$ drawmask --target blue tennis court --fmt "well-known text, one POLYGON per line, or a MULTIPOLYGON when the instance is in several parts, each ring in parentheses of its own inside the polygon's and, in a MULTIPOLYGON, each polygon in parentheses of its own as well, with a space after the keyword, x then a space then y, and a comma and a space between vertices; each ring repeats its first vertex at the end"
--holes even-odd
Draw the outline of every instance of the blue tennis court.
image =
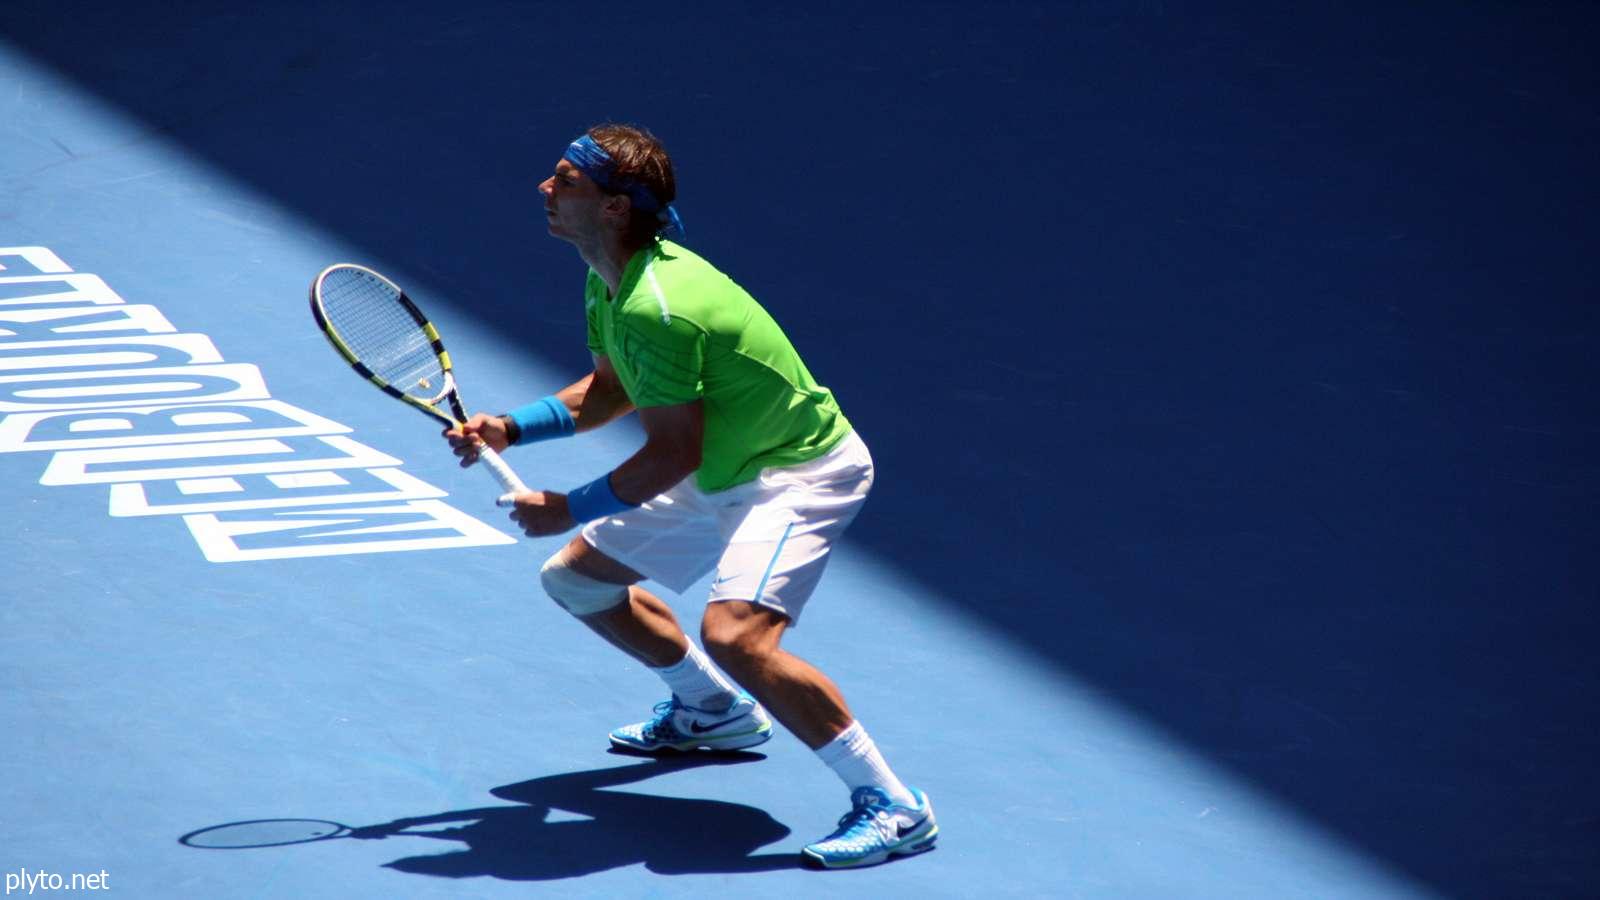
MULTIPOLYGON (((133 897, 1373 897, 1584 897, 1600 892, 1596 633, 1600 418, 1596 413, 1597 10, 1589 4, 1098 3, 695 5, 98 3, 12 0, 0 22, 0 386, 0 872, 8 895, 101 890, 133 897), (306 286, 330 262, 365 262, 407 286, 447 339, 470 407, 502 412, 587 372, 579 258, 546 234, 537 185, 584 127, 606 120, 647 124, 673 152, 688 245, 727 271, 770 310, 873 449, 878 484, 786 646, 833 676, 898 773, 933 797, 941 831, 936 851, 851 873, 803 870, 797 855, 849 806, 840 781, 788 733, 747 752, 652 759, 607 751, 606 731, 647 715, 662 685, 543 596, 538 566, 571 536, 528 539, 511 526, 486 475, 459 469, 434 425, 355 379, 311 322, 306 286)), ((513 452, 530 485, 564 491, 610 471, 644 440, 634 422, 513 452)), ((670 601, 682 621, 698 622, 709 579, 670 601)))

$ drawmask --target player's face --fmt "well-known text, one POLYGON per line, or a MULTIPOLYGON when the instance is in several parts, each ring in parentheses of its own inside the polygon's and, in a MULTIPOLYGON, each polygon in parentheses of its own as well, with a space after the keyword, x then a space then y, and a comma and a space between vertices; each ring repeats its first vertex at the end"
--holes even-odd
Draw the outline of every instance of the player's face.
POLYGON ((555 173, 539 185, 550 235, 575 243, 590 242, 600 232, 602 217, 601 206, 606 197, 596 184, 568 160, 562 159, 557 165, 555 173))

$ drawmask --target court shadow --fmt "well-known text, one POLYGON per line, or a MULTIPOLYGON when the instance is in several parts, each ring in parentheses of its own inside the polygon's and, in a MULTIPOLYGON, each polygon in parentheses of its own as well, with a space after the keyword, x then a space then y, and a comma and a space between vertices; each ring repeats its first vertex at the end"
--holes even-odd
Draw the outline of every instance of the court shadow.
POLYGON ((789 836, 791 830, 758 808, 723 801, 662 796, 610 789, 684 769, 756 761, 765 757, 751 752, 648 759, 629 765, 548 776, 494 788, 492 794, 519 805, 475 808, 405 817, 386 823, 355 828, 349 836, 356 839, 424 838, 461 845, 445 853, 408 855, 385 865, 400 872, 448 878, 490 877, 516 881, 544 881, 578 877, 611 869, 641 864, 656 874, 741 873, 799 868, 796 853, 757 853, 758 849, 789 836))
MULTIPOLYGON (((1588 402, 1595 381, 1593 105, 1571 86, 1594 82, 1593 57, 1574 36, 1597 31, 1600 7, 1529 14, 1509 4, 1328 4, 1269 12, 1269 4, 1017 4, 1016 15, 905 14, 889 5, 763 7, 761 16, 704 5, 650 18, 655 47, 714 47, 594 67, 588 44, 544 40, 545 19, 520 5, 392 3, 381 18, 356 3, 175 5, 11 0, 4 40, 371 261, 402 261, 447 313, 511 336, 526 356, 580 373, 590 361, 571 307, 580 275, 568 245, 547 239, 533 186, 564 142, 599 115, 655 126, 681 162, 690 241, 767 304, 871 445, 881 476, 848 541, 905 578, 910 622, 922 596, 983 624, 1355 848, 1450 896, 1529 896, 1594 882, 1594 704, 1600 431, 1588 402), (587 73, 557 92, 536 87, 565 70, 587 73), (888 61, 885 43, 927 55, 888 61)), ((549 777, 500 789, 522 805, 421 816, 456 852, 397 860, 394 868, 450 877, 550 878, 641 862, 657 870, 748 870, 782 827, 754 809, 606 790, 666 770, 661 763, 549 777), (728 835, 740 846, 686 846, 697 833, 728 835), (548 810, 577 812, 593 821, 544 822, 548 810)), ((272 271, 285 255, 265 243, 254 271, 176 235, 118 240, 110 217, 82 265, 118 272, 119 253, 173 260, 159 290, 304 283, 272 271)), ((74 196, 173 201, 196 192, 149 174, 99 186, 82 174, 74 196)), ((49 167, 99 165, 42 130, 17 138, 62 151, 49 167)), ((200 227, 258 229, 206 204, 195 203, 200 227)), ((226 351, 243 358, 268 346, 231 338, 226 351)))

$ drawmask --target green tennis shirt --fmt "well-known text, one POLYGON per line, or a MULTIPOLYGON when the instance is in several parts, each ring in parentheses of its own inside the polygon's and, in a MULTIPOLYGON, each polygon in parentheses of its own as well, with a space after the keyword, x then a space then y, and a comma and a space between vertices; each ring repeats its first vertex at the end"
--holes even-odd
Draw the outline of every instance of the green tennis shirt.
POLYGON ((599 275, 590 269, 585 288, 588 348, 594 353, 608 357, 634 407, 645 408, 704 401, 705 420, 701 467, 696 471, 697 486, 710 493, 754 480, 763 468, 798 464, 822 456, 852 430, 830 389, 818 385, 775 320, 744 290, 702 258, 674 242, 657 240, 634 255, 625 269, 615 298, 599 275))

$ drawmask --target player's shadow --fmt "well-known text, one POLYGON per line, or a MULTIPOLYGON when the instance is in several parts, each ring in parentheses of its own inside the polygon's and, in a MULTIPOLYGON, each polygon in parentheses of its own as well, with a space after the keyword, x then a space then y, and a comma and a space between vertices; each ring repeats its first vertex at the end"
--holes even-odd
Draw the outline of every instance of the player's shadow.
POLYGON ((397 819, 392 822, 353 829, 352 838, 421 837, 463 845, 449 852, 408 856, 386 863, 386 867, 414 874, 453 878, 486 876, 521 881, 564 879, 639 864, 658 874, 757 872, 799 867, 796 853, 757 853, 758 849, 789 836, 791 830, 758 808, 724 801, 662 796, 609 789, 676 771, 711 765, 726 765, 763 759, 762 755, 745 752, 650 759, 630 765, 548 776, 494 788, 493 795, 521 805, 466 809, 397 819))

